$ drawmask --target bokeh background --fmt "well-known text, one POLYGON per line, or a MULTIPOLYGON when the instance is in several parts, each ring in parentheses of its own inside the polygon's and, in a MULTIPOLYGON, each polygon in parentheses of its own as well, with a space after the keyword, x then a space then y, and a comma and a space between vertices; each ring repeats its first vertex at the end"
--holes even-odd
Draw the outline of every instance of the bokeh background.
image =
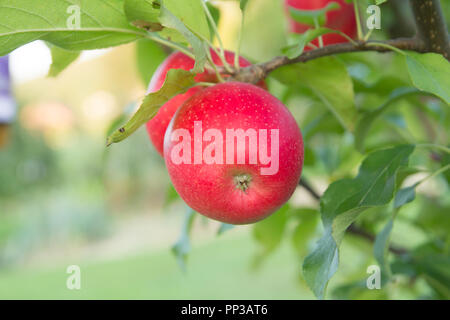
MULTIPOLYGON (((120 299, 295 299, 314 298, 300 276, 302 257, 290 238, 282 239, 280 248, 261 262, 261 247, 253 240, 251 226, 238 226, 217 236, 220 224, 206 219, 196 219, 191 238, 191 249, 184 271, 171 251, 171 247, 179 240, 186 207, 174 197, 163 161, 152 147, 144 128, 119 144, 105 148, 105 137, 131 113, 142 98, 152 73, 167 54, 166 50, 148 42, 121 46, 113 49, 85 52, 80 59, 56 78, 45 77, 51 62, 49 49, 41 42, 34 42, 13 52, 10 56, 10 67, 17 106, 17 116, 9 127, 6 144, 0 149, 0 299, 120 299), (66 286, 68 265, 80 265, 82 290, 68 290, 66 286)), ((252 61, 263 61, 277 55, 286 42, 286 24, 281 1, 259 0, 251 2, 244 31, 242 53, 252 61)), ((330 283, 330 290, 350 281, 366 277, 366 267, 373 263, 372 244, 347 236, 342 247, 342 259, 338 274, 330 283)), ((237 2, 221 2, 220 32, 228 49, 235 49, 240 16, 237 2)), ((367 290, 359 293, 358 298, 413 298, 429 292, 424 283, 415 284, 413 288, 400 281, 390 285, 389 294, 367 290)), ((339 150, 317 149, 323 152, 321 171, 338 172, 360 161, 361 157, 355 156, 346 164, 339 163, 339 150)), ((405 235, 401 241, 422 241, 427 235, 399 221, 394 232, 405 235)), ((305 173, 320 192, 329 184, 316 167, 305 166, 305 173)), ((297 98, 288 104, 302 126, 302 114, 315 101, 297 98)), ((314 200, 299 188, 292 201, 299 206, 314 205, 314 200)), ((315 221, 309 231, 309 248, 321 233, 320 224, 315 221)), ((318 144, 334 145, 334 140, 319 140, 318 144)), ((273 93, 277 94, 277 83, 268 83, 273 93)), ((387 15, 383 23, 392 24, 392 18, 387 15)))

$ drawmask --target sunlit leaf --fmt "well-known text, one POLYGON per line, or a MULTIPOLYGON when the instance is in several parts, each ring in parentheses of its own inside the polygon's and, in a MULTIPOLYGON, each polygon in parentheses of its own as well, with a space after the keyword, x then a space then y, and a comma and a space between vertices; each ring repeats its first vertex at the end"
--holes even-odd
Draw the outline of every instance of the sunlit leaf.
POLYGON ((145 97, 143 102, 137 111, 126 124, 117 130, 107 138, 107 145, 121 141, 129 136, 139 128, 139 127, 147 122, 154 117, 162 105, 174 96, 185 92, 195 84, 194 78, 194 74, 188 71, 180 69, 172 69, 168 71, 165 82, 159 91, 149 94, 145 97))
POLYGON ((161 63, 162 63, 167 56, 166 52, 157 44, 155 42, 144 39, 137 41, 136 45, 137 65, 139 73, 144 84, 147 87, 153 74, 161 63))
POLYGON ((79 57, 80 53, 79 51, 68 51, 52 45, 49 45, 51 53, 52 59, 52 63, 49 70, 48 76, 52 77, 56 77, 58 75, 67 67, 79 57))

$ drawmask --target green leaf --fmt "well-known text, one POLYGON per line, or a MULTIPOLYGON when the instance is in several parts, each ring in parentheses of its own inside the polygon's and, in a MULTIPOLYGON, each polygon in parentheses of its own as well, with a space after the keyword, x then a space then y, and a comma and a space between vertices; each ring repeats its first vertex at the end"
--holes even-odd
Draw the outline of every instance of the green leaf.
POLYGON ((29 0, 16 0, 12 2, 8 0, 0 0, 0 56, 4 55, 25 44, 40 39, 67 50, 85 50, 109 47, 119 45, 145 37, 145 32, 131 26, 127 20, 123 11, 123 0, 109 1, 98 0, 80 1, 80 6, 65 0, 47 0, 44 5, 41 1, 29 0))
POLYGON ((263 248, 266 253, 270 252, 277 248, 281 241, 283 237, 286 225, 288 214, 289 209, 290 211, 290 206, 287 204, 280 209, 276 212, 267 218, 255 224, 253 228, 253 235, 256 240, 263 248))
MULTIPOLYGON (((163 25, 176 30, 181 33, 186 40, 191 44, 195 57, 195 64, 193 70, 194 73, 199 73, 203 72, 203 68, 207 58, 206 51, 203 41, 198 38, 192 31, 188 29, 184 23, 176 16, 169 11, 165 6, 161 6, 161 11, 159 19, 163 25)), ((205 28, 208 28, 207 24, 205 28)))
MULTIPOLYGON (((448 153, 444 153, 443 155, 442 153, 441 166, 441 167, 445 167, 445 166, 450 164, 450 154, 448 153)), ((448 170, 443 173, 443 174, 448 184, 450 185, 450 170, 448 170)))
POLYGON ((191 249, 190 241, 189 238, 190 232, 192 228, 194 220, 196 216, 196 212, 189 208, 188 207, 185 216, 184 221, 179 239, 176 244, 172 247, 172 251, 175 256, 180 267, 184 272, 186 269, 186 262, 187 256, 191 249))
POLYGON ((335 10, 339 9, 340 7, 339 3, 335 2, 329 2, 324 8, 315 10, 302 10, 290 7, 289 8, 289 12, 291 16, 295 21, 300 23, 305 24, 312 26, 316 26, 316 23, 321 26, 325 24, 326 20, 326 14, 328 11, 335 10))
POLYGON ((431 93, 439 97, 448 104, 450 104, 450 62, 445 59, 442 55, 434 53, 421 54, 410 52, 405 55, 406 62, 411 80, 417 88, 423 91, 431 93))
POLYGON ((423 248, 422 250, 418 250, 413 253, 412 261, 411 261, 415 268, 417 273, 423 277, 431 287, 445 299, 450 299, 450 256, 447 254, 442 254, 433 252, 427 248, 423 248))
POLYGON ((320 203, 320 210, 325 233, 318 243, 316 248, 304 261, 303 270, 306 281, 317 297, 324 299, 327 283, 337 270, 339 255, 338 249, 345 232, 349 225, 355 221, 359 214, 368 208, 385 205, 393 198, 396 186, 396 178, 399 168, 407 164, 409 158, 415 147, 407 144, 395 147, 381 150, 369 154, 363 162, 356 178, 339 180, 331 184, 322 197, 320 203))
POLYGON ((327 28, 322 27, 314 29, 309 29, 302 34, 293 34, 292 36, 296 38, 295 41, 296 43, 288 46, 282 49, 282 53, 288 57, 288 58, 292 59, 296 58, 302 54, 306 45, 313 40, 325 34, 334 33, 343 34, 339 31, 334 30, 327 28))
POLYGON ((233 229, 236 226, 234 225, 225 223, 221 223, 221 224, 218 230, 217 235, 220 235, 224 233, 229 230, 233 229))
POLYGON ((247 5, 249 0, 240 0, 240 7, 241 11, 245 11, 247 5))
POLYGON ((62 49, 53 45, 49 44, 50 52, 51 50, 52 62, 48 75, 51 77, 55 77, 59 75, 62 71, 79 57, 80 53, 79 51, 70 51, 62 49))
POLYGON ((388 1, 389 0, 376 0, 376 5, 380 5, 388 1))
POLYGON ((357 113, 354 102, 354 97, 353 84, 345 65, 337 59, 332 57, 327 57, 310 61, 306 63, 301 63, 282 67, 272 73, 275 78, 287 86, 296 88, 303 87, 309 88, 337 118, 346 130, 353 131, 356 119, 357 113))
POLYGON ((414 88, 407 88, 398 88, 393 91, 390 95, 387 101, 385 102, 375 110, 368 111, 362 114, 357 121, 355 132, 355 146, 358 151, 364 152, 364 142, 371 127, 374 121, 381 115, 392 105, 396 102, 406 97, 420 93, 420 91, 414 88))
POLYGON ((415 195, 415 190, 419 183, 414 184, 414 185, 400 189, 397 193, 394 200, 394 208, 399 208, 404 205, 411 202, 415 199, 416 193, 415 195))
MULTIPOLYGON (((217 7, 213 5, 209 2, 206 3, 206 4, 210 12, 212 17, 215 24, 218 25, 220 20, 220 11, 217 7)), ((213 26, 209 23, 208 23, 210 35, 210 39, 213 43, 213 41, 215 37, 215 31, 213 26)))
POLYGON ((137 41, 136 47, 137 63, 138 70, 142 80, 145 86, 148 86, 153 74, 161 63, 163 62, 167 55, 161 47, 157 44, 155 42, 144 39, 137 41))
POLYGON ((390 264, 387 260, 389 251, 389 245, 391 232, 393 228, 394 218, 391 218, 379 234, 376 235, 374 246, 374 256, 377 261, 379 265, 381 270, 382 280, 383 282, 388 280, 391 276, 390 264))
POLYGON ((124 11, 127 18, 130 23, 137 27, 145 29, 151 31, 159 31, 163 29, 163 26, 159 23, 160 5, 159 1, 143 0, 125 0, 124 7, 124 11))
MULTIPOLYGON (((199 34, 205 38, 210 39, 210 31, 204 10, 200 0, 164 0, 163 3, 164 7, 166 8, 174 15, 190 30, 195 34, 199 34)), ((181 31, 176 28, 173 28, 181 32, 181 31)))
POLYGON ((138 129, 139 127, 147 122, 155 116, 161 106, 170 99, 176 95, 184 93, 195 84, 194 78, 194 74, 189 71, 178 69, 172 69, 168 71, 165 82, 159 91, 149 94, 145 97, 143 102, 137 111, 125 125, 117 130, 107 138, 107 145, 119 142, 125 139, 138 129))

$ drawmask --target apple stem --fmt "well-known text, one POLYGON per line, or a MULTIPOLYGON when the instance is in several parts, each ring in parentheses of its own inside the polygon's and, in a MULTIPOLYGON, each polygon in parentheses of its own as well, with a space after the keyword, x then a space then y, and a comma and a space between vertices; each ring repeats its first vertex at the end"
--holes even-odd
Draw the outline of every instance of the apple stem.
POLYGON ((158 34, 151 32, 147 32, 146 37, 147 38, 163 45, 179 51, 182 52, 193 59, 195 59, 195 56, 188 48, 184 46, 163 38, 158 35, 158 34))
POLYGON ((249 188, 249 185, 252 179, 250 175, 246 174, 235 175, 234 179, 236 187, 244 192, 249 188))
MULTIPOLYGON (((322 48, 324 45, 323 41, 323 37, 321 36, 319 36, 318 39, 319 43, 319 47, 322 48)), ((319 22, 317 18, 318 17, 314 18, 314 24, 316 29, 318 29, 320 26, 319 22)))
MULTIPOLYGON (((221 60, 225 68, 228 72, 232 72, 232 70, 225 58, 224 51, 224 46, 221 38, 216 24, 213 18, 209 9, 204 1, 203 0, 199 2, 201 2, 204 9, 206 15, 214 31, 214 33, 219 43, 220 50, 218 53, 216 50, 216 52, 221 60)), ((212 46, 213 50, 215 50, 216 49, 212 46)))
POLYGON ((357 32, 358 40, 362 40, 364 37, 361 25, 360 13, 359 8, 357 2, 359 0, 353 0, 354 4, 354 9, 356 21, 357 27, 357 32))

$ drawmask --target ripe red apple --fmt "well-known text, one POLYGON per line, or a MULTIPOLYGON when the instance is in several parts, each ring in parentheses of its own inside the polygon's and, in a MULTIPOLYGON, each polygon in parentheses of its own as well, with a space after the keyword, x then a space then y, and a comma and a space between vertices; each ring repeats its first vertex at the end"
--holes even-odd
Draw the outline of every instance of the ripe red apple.
MULTIPOLYGON (((147 131, 152 142, 157 151, 163 156, 163 144, 165 132, 169 123, 179 106, 190 97, 197 92, 203 89, 202 87, 193 87, 185 93, 176 96, 171 99, 162 106, 154 118, 147 122, 147 131)), ((147 93, 156 92, 161 88, 165 80, 168 70, 173 69, 180 69, 189 70, 193 68, 195 63, 193 59, 181 52, 175 52, 168 57, 158 68, 155 72, 150 82, 147 93)), ((206 71, 196 76, 195 80, 198 82, 217 82, 216 74, 206 71)), ((230 65, 234 65, 235 54, 229 51, 225 51, 225 59, 230 65)), ((224 66, 218 55, 211 49, 212 60, 216 66, 224 66)), ((239 64, 242 67, 250 66, 250 62, 240 56, 239 64)))
POLYGON ((280 101, 265 90, 252 84, 236 82, 226 82, 209 87, 195 94, 183 104, 171 121, 165 135, 164 148, 164 157, 171 180, 176 190, 183 200, 193 209, 210 218, 232 224, 245 224, 259 221, 274 212, 290 198, 298 183, 302 171, 304 150, 301 132, 295 120, 289 111, 280 101))
MULTIPOLYGON (((287 9, 290 7, 303 10, 315 10, 324 8, 329 2, 336 2, 340 4, 340 9, 328 11, 326 15, 326 22, 325 27, 341 31, 353 39, 356 36, 357 28, 353 4, 346 3, 345 0, 285 0, 285 5, 287 9)), ((327 34, 322 37, 324 45, 334 44, 338 43, 347 42, 348 40, 338 34, 327 34)), ((288 13, 288 18, 290 25, 290 31, 297 33, 302 33, 311 28, 311 26, 299 23, 292 19, 288 13)), ((317 39, 311 43, 318 45, 317 39)))

